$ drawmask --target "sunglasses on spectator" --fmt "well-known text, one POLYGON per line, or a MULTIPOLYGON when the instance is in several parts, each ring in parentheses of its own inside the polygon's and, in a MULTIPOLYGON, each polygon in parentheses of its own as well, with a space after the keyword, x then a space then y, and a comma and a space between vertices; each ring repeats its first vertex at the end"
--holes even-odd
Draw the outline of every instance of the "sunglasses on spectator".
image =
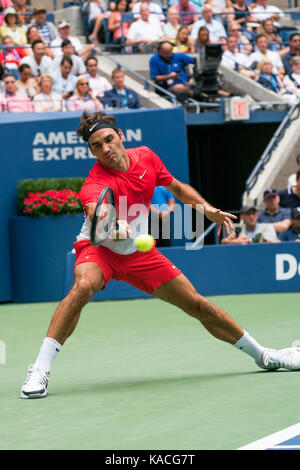
POLYGON ((89 82, 82 82, 80 83, 78 84, 80 85, 89 85, 89 82))

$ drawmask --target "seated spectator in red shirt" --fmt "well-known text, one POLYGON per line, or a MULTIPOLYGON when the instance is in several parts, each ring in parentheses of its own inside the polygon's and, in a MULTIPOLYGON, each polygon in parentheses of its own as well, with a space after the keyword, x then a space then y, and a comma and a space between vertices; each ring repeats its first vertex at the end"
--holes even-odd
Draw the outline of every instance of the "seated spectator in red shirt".
POLYGON ((15 78, 19 78, 18 69, 21 59, 27 55, 22 48, 15 47, 13 40, 10 36, 5 36, 2 41, 3 45, 6 46, 6 49, 0 51, 0 62, 6 70, 14 74, 15 78))
POLYGON ((180 17, 180 23, 183 25, 191 25, 200 18, 199 17, 197 10, 193 4, 188 1, 190 0, 179 0, 179 2, 172 5, 172 8, 176 8, 178 10, 180 17))
POLYGON ((22 113, 23 112, 32 112, 33 110, 31 103, 28 97, 24 94, 17 92, 16 80, 13 74, 8 73, 4 75, 3 80, 5 89, 3 93, 0 94, 0 107, 1 111, 16 112, 22 113))
POLYGON ((127 0, 117 0, 116 5, 116 10, 111 13, 108 19, 108 27, 113 35, 113 39, 114 43, 118 44, 123 41, 125 42, 130 25, 131 22, 125 21, 125 17, 123 15, 123 22, 122 19, 122 13, 126 12, 127 6, 127 0))

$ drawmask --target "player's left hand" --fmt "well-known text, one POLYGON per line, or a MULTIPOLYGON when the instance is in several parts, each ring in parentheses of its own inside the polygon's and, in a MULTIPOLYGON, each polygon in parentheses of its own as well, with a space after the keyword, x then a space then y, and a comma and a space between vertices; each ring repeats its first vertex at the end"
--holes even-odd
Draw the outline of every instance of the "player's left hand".
POLYGON ((238 219, 235 215, 225 212, 222 211, 213 207, 205 205, 205 214, 208 219, 217 224, 218 228, 218 237, 220 234, 222 225, 224 225, 227 234, 229 235, 234 228, 231 219, 238 219))

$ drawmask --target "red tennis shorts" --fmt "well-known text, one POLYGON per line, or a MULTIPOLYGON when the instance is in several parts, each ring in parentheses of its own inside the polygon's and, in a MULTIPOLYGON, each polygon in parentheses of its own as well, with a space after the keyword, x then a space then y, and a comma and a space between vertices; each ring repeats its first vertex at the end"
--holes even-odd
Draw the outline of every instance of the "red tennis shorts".
POLYGON ((154 247, 150 250, 146 252, 135 252, 128 255, 124 255, 116 253, 103 246, 97 247, 91 245, 90 241, 83 240, 74 243, 76 258, 75 267, 82 263, 95 262, 101 268, 104 278, 105 286, 112 279, 126 282, 150 294, 162 284, 171 280, 181 274, 181 271, 164 256, 154 247))

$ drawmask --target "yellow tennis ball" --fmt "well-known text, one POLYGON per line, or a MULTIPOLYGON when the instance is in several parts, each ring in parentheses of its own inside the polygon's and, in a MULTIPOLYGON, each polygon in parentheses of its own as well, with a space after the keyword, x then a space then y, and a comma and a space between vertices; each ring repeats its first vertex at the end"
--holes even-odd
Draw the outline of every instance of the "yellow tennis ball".
POLYGON ((149 250, 154 246, 155 242, 154 238, 149 234, 142 234, 144 235, 139 235, 134 241, 135 246, 137 247, 138 251, 145 252, 149 250))

